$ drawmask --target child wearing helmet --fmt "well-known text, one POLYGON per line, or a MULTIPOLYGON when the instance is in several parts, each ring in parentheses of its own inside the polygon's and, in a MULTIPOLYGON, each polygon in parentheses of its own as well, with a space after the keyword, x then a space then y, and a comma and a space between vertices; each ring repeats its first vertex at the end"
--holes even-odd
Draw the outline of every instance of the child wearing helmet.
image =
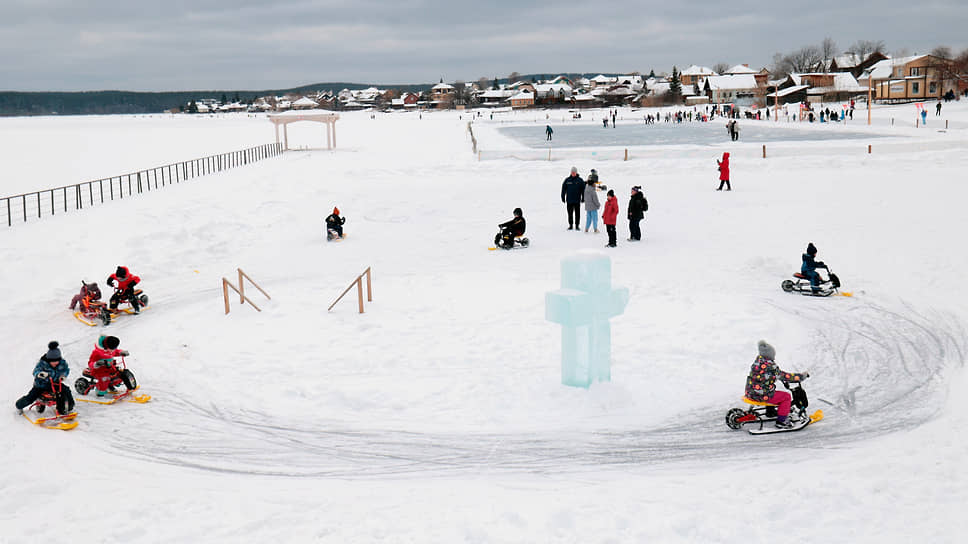
POLYGON ((519 236, 523 236, 526 230, 526 221, 524 217, 521 208, 514 208, 513 213, 514 217, 509 221, 498 225, 501 230, 495 237, 494 244, 499 247, 512 248, 514 245, 514 239, 519 236))
POLYGON ((811 289, 813 293, 818 293, 820 290, 821 277, 815 269, 820 268, 827 269, 827 265, 822 261, 815 260, 817 252, 817 248, 810 242, 807 247, 806 251, 802 256, 802 260, 801 273, 809 279, 811 284, 811 289))
POLYGON ((115 357, 129 355, 129 351, 117 349, 120 343, 118 337, 101 335, 98 339, 89 358, 88 366, 90 373, 96 384, 98 397, 103 397, 108 392, 113 378, 118 371, 115 365, 115 357))
MULTIPOLYGON (((35 366, 33 373, 34 379, 32 388, 27 394, 16 401, 15 405, 18 412, 32 404, 46 392, 56 398, 58 416, 72 412, 75 403, 69 387, 64 385, 62 381, 69 373, 69 367, 67 361, 62 358, 57 340, 48 343, 48 350, 40 359, 35 366)), ((41 405, 40 410, 45 405, 41 405)))
POLYGON ((118 266, 114 274, 110 275, 107 280, 107 284, 115 288, 115 292, 110 299, 109 306, 111 310, 115 310, 120 302, 129 301, 134 312, 139 314, 141 306, 140 302, 134 294, 134 288, 140 281, 140 277, 132 274, 126 266, 118 266))
POLYGON ((345 218, 341 217, 338 207, 334 207, 333 212, 325 219, 327 231, 327 240, 335 238, 333 237, 343 238, 343 228, 342 226, 345 222, 345 218))

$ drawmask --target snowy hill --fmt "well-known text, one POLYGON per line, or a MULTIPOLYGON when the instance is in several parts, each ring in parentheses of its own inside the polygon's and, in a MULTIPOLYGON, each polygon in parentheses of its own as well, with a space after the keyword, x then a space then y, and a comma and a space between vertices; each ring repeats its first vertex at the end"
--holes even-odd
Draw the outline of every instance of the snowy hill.
MULTIPOLYGON (((0 235, 7 347, 0 389, 10 408, 0 427, 8 445, 0 456, 0 543, 55 536, 81 542, 761 542, 781 536, 811 542, 958 542, 954 521, 968 501, 963 420, 951 392, 965 384, 967 293, 962 285, 965 183, 968 103, 944 105, 950 129, 915 128, 912 105, 877 108, 872 128, 856 121, 850 129, 881 136, 870 155, 865 140, 825 140, 839 126, 785 126, 790 131, 814 131, 817 141, 777 142, 763 160, 760 143, 729 142, 718 120, 701 128, 724 134, 719 145, 636 146, 626 162, 591 154, 597 143, 554 161, 479 160, 471 151, 467 113, 340 114, 337 151, 304 150, 111 204, 5 229, 0 235), (560 184, 574 164, 584 177, 592 167, 619 197, 619 245, 610 255, 614 285, 631 289, 626 313, 612 320, 612 381, 583 390, 560 385, 560 327, 544 319, 544 293, 559 288, 561 257, 583 250, 604 251, 605 234, 568 231, 560 184), (117 335, 150 404, 78 405, 79 428, 66 432, 37 430, 14 412, 13 402, 30 388, 30 371, 50 340, 59 340, 74 381, 100 333, 117 335), (726 427, 722 418, 738 401, 760 337, 772 342, 784 370, 810 370, 807 392, 826 419, 800 432, 758 438, 726 427), (102 328, 74 320, 67 306, 83 279, 100 283, 122 263, 140 276, 152 308, 102 328), (799 269, 800 254, 811 240, 854 296, 820 299, 783 293, 779 283, 799 269), (532 247, 517 252, 487 251, 496 230, 516 206, 525 210, 532 247), (262 312, 234 303, 224 316, 220 280, 240 267, 273 297, 252 293, 262 312), (632 185, 642 185, 649 202, 641 244, 628 243, 624 215, 632 185), (367 266, 372 267, 374 301, 359 315, 352 297, 326 308, 367 266), (347 240, 326 244, 322 220, 337 205, 346 217, 347 240), (717 192, 716 160, 725 150, 732 153, 732 192, 717 192)), ((0 141, 12 150, 0 191, 4 196, 269 142, 273 131, 264 117, 118 117, 0 119, 0 141), (24 130, 84 134, 101 145, 30 145, 16 135, 24 130), (50 182, 24 188, 23 178, 50 182)), ((482 149, 525 148, 497 130, 507 125, 554 126, 556 137, 576 124, 600 125, 601 111, 577 122, 564 112, 529 111, 475 119, 474 133, 482 149)), ((324 130, 308 124, 289 128, 293 146, 325 147, 324 130)), ((643 112, 621 111, 620 122, 639 123, 643 112)))

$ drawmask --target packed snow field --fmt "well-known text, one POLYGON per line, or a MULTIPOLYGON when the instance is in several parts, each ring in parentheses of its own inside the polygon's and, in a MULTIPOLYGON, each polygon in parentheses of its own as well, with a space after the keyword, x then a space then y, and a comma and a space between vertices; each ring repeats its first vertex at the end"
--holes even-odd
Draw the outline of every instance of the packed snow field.
MULTIPOLYGON (((340 114, 337 150, 326 152, 324 128, 307 123, 290 127, 290 145, 308 149, 117 202, 6 229, 1 235, 8 346, 1 389, 10 411, 0 426, 8 440, 1 459, 0 543, 61 536, 77 542, 277 542, 760 542, 785 537, 807 541, 958 542, 955 520, 968 499, 963 421, 952 393, 968 383, 964 369, 967 313, 960 273, 968 264, 961 246, 968 103, 945 103, 943 116, 916 130, 913 105, 879 107, 856 140, 834 140, 838 126, 789 127, 818 135, 801 143, 793 133, 776 137, 783 157, 762 159, 760 142, 729 142, 720 120, 682 129, 720 135, 633 151, 628 162, 590 153, 608 142, 592 141, 572 161, 477 160, 467 121, 481 150, 524 148, 500 128, 530 127, 543 137, 544 111, 476 117, 468 113, 340 114), (559 287, 561 258, 578 251, 609 251, 614 285, 630 288, 630 305, 612 321, 612 381, 583 390, 560 385, 560 327, 544 320, 544 294, 559 287), (59 340, 74 381, 100 333, 118 335, 149 404, 77 405, 79 427, 68 432, 40 430, 17 415, 12 403, 30 387, 30 371, 50 340, 59 340), (804 389, 826 418, 800 432, 758 437, 726 428, 724 417, 739 401, 760 337, 773 343, 782 369, 811 373, 804 389), (620 198, 619 247, 605 250, 605 234, 569 231, 559 189, 572 165, 584 176, 593 167, 620 198), (82 279, 100 283, 120 264, 140 276, 152 308, 103 327, 87 327, 66 308, 82 279), (820 299, 781 292, 811 240, 852 295, 820 299), (262 312, 235 301, 224 316, 220 281, 240 267, 267 291, 271 300, 247 289, 262 312), (508 252, 486 250, 514 207, 523 208, 532 247, 508 252), (649 202, 641 243, 627 242, 626 206, 632 185, 642 185, 649 202), (373 300, 360 315, 352 292, 328 313, 328 305, 369 265, 373 270, 373 300), (347 219, 345 241, 326 243, 322 221, 336 205, 347 219), (716 158, 731 152, 733 192, 717 192, 716 158), (871 153, 865 150, 874 135, 891 139, 871 153)), ((265 143, 274 135, 263 116, 160 116, 0 119, 0 144, 11 144, 0 195, 17 194, 265 143), (26 143, 18 134, 34 134, 52 145, 26 143)), ((556 139, 601 126, 603 111, 552 123, 556 139)), ((744 130, 781 133, 785 127, 745 120, 744 130)))

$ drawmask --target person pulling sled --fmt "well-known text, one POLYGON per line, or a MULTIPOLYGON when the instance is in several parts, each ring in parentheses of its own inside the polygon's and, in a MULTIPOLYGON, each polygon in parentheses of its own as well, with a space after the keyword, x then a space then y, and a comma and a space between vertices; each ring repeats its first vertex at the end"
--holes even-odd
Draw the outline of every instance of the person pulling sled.
POLYGON ((346 219, 340 215, 339 207, 334 207, 333 212, 325 219, 327 231, 327 242, 336 239, 341 239, 344 237, 342 225, 345 223, 346 219))
POLYGON ((528 239, 523 237, 526 230, 526 221, 524 217, 521 208, 514 208, 513 213, 514 217, 509 221, 498 225, 501 230, 495 237, 494 242, 496 247, 508 250, 513 249, 516 241, 522 247, 528 247, 529 243, 528 239))

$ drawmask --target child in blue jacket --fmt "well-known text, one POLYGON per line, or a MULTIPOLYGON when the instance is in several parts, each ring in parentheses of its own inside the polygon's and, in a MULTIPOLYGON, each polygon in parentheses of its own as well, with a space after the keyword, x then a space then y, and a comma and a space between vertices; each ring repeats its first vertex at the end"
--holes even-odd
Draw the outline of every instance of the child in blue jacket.
MULTIPOLYGON (((48 351, 40 358, 33 371, 34 380, 32 389, 26 394, 15 402, 18 413, 33 403, 45 393, 49 393, 56 398, 58 415, 64 415, 73 411, 75 403, 69 385, 62 383, 69 373, 69 367, 67 361, 62 358, 57 341, 51 341, 48 345, 48 351)), ((43 404, 39 410, 43 412, 43 404)))

